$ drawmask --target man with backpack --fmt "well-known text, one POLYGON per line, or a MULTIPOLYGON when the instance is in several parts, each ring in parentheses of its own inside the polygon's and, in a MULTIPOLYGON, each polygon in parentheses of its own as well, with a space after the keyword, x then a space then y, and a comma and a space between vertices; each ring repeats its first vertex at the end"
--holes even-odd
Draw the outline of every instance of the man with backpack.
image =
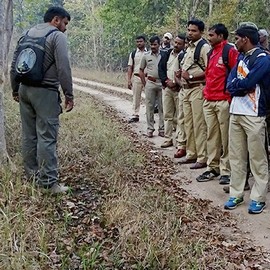
MULTIPOLYGON (((178 117, 179 111, 179 101, 178 94, 179 96, 180 87, 177 83, 175 79, 175 73, 179 70, 180 66, 179 62, 183 59, 184 54, 185 40, 185 36, 178 35, 174 41, 174 48, 169 50, 168 50, 167 54, 163 55, 159 63, 159 76, 161 80, 163 87, 162 96, 164 119, 164 126, 165 140, 161 146, 163 148, 169 147, 173 145, 173 137, 172 137, 174 126, 173 119, 174 121, 174 116, 178 117)), ((178 133, 179 126, 177 126, 177 131, 178 133)))
POLYGON ((189 168, 194 169, 198 169, 206 167, 206 126, 203 114, 203 90, 205 83, 205 69, 207 65, 207 54, 210 49, 209 45, 202 37, 205 25, 202 21, 195 19, 188 21, 188 27, 187 31, 190 42, 183 60, 181 63, 181 80, 183 95, 183 108, 185 121, 186 143, 186 157, 179 163, 184 164, 195 163, 189 168))
POLYGON ((231 45, 227 43, 228 31, 224 24, 216 24, 209 29, 209 42, 212 48, 208 55, 208 64, 205 72, 206 74, 206 85, 204 89, 204 96, 203 111, 207 127, 207 153, 208 157, 207 162, 207 170, 195 179, 199 182, 206 182, 220 175, 219 184, 229 184, 230 180, 230 171, 228 147, 229 109, 231 99, 230 95, 226 89, 226 83, 230 70, 237 64, 238 51, 231 45))
POLYGON ((137 49, 130 53, 128 64, 128 88, 132 90, 133 92, 133 104, 132 106, 133 110, 133 114, 131 118, 130 118, 128 122, 131 123, 138 122, 139 120, 139 114, 141 99, 141 94, 143 89, 143 85, 139 75, 140 62, 142 58, 142 57, 147 50, 146 49, 146 43, 145 45, 146 40, 144 36, 141 35, 136 37, 136 43, 137 49))
POLYGON ((235 31, 236 46, 241 55, 236 66, 232 69, 227 82, 227 87, 232 97, 230 109, 229 140, 229 154, 231 170, 230 199, 225 203, 224 208, 230 210, 235 208, 244 202, 244 188, 246 180, 247 171, 248 155, 249 155, 250 166, 255 182, 251 190, 250 198, 251 200, 248 210, 249 214, 258 214, 262 212, 265 206, 268 181, 268 164, 267 153, 265 145, 266 141, 266 124, 265 120, 269 99, 270 71, 270 58, 265 52, 257 47, 259 39, 258 29, 252 26, 242 26, 235 31))
POLYGON ((64 106, 67 112, 71 111, 73 107, 73 92, 71 70, 68 55, 67 42, 65 32, 70 19, 69 13, 61 7, 50 7, 44 15, 44 23, 35 26, 28 31, 19 41, 15 51, 11 67, 11 83, 14 100, 20 103, 20 111, 22 126, 22 152, 25 171, 28 177, 35 179, 36 185, 48 190, 53 193, 59 193, 66 192, 68 188, 58 183, 58 169, 56 148, 59 123, 59 115, 62 111, 60 104, 60 99, 59 86, 63 89, 64 97, 64 106))

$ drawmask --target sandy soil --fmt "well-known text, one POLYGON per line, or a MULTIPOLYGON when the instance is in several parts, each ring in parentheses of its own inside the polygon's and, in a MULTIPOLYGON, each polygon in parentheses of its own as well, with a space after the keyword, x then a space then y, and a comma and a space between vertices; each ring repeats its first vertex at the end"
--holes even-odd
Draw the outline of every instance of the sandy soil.
MULTIPOLYGON (((245 203, 233 211, 230 211, 239 221, 237 225, 244 233, 247 238, 253 239, 256 244, 264 247, 270 251, 270 208, 266 208, 260 215, 251 215, 247 213, 247 209, 249 201, 249 192, 246 192, 245 199, 245 203)), ((211 200, 214 206, 220 208, 220 211, 225 211, 222 206, 229 196, 222 191, 223 186, 219 185, 218 180, 214 180, 203 183, 198 183, 195 178, 205 170, 190 170, 188 165, 177 165, 178 169, 177 174, 173 176, 176 181, 181 179, 184 188, 192 195, 203 199, 207 199, 211 200)), ((132 113, 132 106, 131 102, 116 94, 121 93, 132 95, 132 91, 127 89, 120 88, 100 83, 74 78, 74 90, 81 91, 89 93, 97 98, 101 99, 109 105, 117 109, 122 118, 128 120, 128 119, 132 113), (102 92, 102 88, 115 91, 115 96, 108 93, 102 92)), ((154 137, 150 139, 145 136, 146 130, 145 106, 142 103, 140 114, 140 122, 131 124, 134 130, 135 131, 142 136, 142 139, 151 141, 157 154, 166 155, 170 157, 177 163, 179 160, 174 159, 172 155, 176 152, 176 147, 171 147, 164 150, 160 148, 161 143, 165 140, 157 135, 157 131, 154 132, 154 137)), ((156 129, 157 129, 158 115, 155 115, 156 129)), ((267 202, 270 203, 270 193, 267 194, 267 202)), ((230 229, 229 234, 234 233, 230 229)))

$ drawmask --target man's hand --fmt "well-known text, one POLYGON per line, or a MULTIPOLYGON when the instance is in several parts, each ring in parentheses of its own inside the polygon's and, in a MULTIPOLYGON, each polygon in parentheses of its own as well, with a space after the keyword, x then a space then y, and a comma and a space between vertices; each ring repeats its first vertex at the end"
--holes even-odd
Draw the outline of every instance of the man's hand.
POLYGON ((175 77, 176 77, 180 79, 181 78, 182 70, 180 69, 176 71, 175 72, 175 77))
POLYGON ((132 82, 130 81, 128 81, 128 89, 130 89, 131 91, 132 87, 132 82))
POLYGON ((13 93, 13 97, 14 101, 19 102, 19 95, 16 91, 16 93, 13 93))
POLYGON ((66 112, 69 112, 73 109, 74 105, 74 101, 72 99, 66 98, 65 99, 65 103, 64 107, 66 112))
POLYGON ((169 88, 173 88, 177 85, 171 80, 169 78, 166 82, 166 84, 169 88))
POLYGON ((189 79, 189 74, 186 70, 182 70, 182 75, 181 73, 183 80, 184 78, 187 82, 189 79))
POLYGON ((13 99, 17 102, 19 103, 19 96, 14 96, 13 99))

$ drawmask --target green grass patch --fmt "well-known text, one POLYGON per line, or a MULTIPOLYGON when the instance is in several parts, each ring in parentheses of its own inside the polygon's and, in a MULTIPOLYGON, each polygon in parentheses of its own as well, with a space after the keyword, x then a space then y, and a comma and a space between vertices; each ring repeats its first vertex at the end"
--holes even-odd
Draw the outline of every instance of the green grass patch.
POLYGON ((151 146, 141 141, 118 119, 112 110, 85 94, 76 93, 76 106, 72 112, 62 114, 58 149, 61 181, 71 186, 72 191, 66 195, 56 196, 44 195, 29 182, 24 179, 20 154, 20 123, 17 104, 10 100, 8 95, 5 101, 6 113, 6 130, 9 153, 17 168, 15 172, 7 168, 1 168, 0 219, 0 269, 11 270, 52 269, 71 270, 82 269, 203 269, 224 269, 228 266, 240 266, 250 258, 258 262, 262 257, 255 247, 245 249, 244 240, 235 241, 230 247, 239 255, 232 257, 229 249, 222 244, 227 238, 219 231, 222 225, 229 226, 228 215, 223 215, 219 210, 212 208, 209 202, 193 198, 181 188, 181 183, 170 179, 170 175, 173 171, 173 165, 169 159, 150 153, 151 146))

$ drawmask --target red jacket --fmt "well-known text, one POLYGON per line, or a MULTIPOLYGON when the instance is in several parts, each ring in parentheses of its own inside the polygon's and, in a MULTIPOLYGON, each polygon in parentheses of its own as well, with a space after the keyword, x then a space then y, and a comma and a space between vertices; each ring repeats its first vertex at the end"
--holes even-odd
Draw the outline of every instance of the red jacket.
MULTIPOLYGON (((206 80, 206 85, 203 91, 205 100, 213 101, 226 100, 231 101, 230 94, 225 89, 225 80, 227 79, 226 74, 227 69, 222 60, 222 52, 225 45, 228 41, 223 41, 214 47, 213 51, 211 55, 205 72, 206 80)), ((235 48, 231 48, 229 52, 229 65, 231 69, 236 65, 239 52, 235 48)))

